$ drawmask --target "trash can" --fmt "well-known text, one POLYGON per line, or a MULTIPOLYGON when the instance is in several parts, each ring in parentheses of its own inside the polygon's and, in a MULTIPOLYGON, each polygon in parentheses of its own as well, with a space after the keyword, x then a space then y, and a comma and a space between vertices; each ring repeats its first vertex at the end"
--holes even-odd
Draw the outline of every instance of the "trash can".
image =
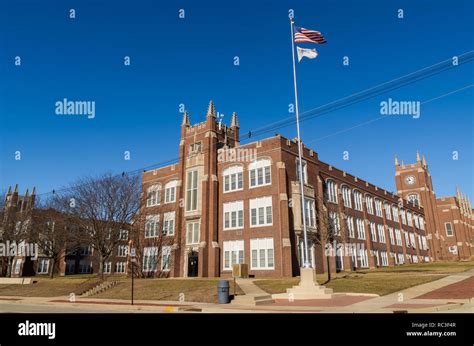
POLYGON ((227 304, 230 302, 229 293, 229 287, 230 289, 229 281, 225 280, 220 280, 218 284, 218 303, 221 304, 227 304))

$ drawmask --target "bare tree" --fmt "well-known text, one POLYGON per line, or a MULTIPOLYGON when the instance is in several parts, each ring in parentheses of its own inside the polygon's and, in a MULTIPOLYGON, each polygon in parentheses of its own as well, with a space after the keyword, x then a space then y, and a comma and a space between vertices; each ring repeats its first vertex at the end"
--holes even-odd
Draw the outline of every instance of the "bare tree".
MULTIPOLYGON (((320 245, 325 254, 327 269, 327 280, 325 284, 331 281, 331 268, 330 264, 331 252, 337 254, 338 248, 332 248, 335 243, 339 240, 343 242, 348 241, 348 232, 346 220, 347 216, 339 203, 334 205, 327 202, 327 198, 324 196, 318 196, 316 199, 317 220, 318 228, 317 232, 310 234, 312 241, 320 245), (334 213, 335 218, 330 218, 330 212, 334 213)), ((338 198, 341 200, 342 196, 339 194, 338 198)))
POLYGON ((95 178, 90 177, 81 179, 71 185, 69 189, 58 197, 63 210, 75 216, 80 234, 79 238, 84 244, 92 246, 99 256, 99 275, 103 277, 104 266, 123 241, 120 236, 122 230, 129 230, 140 205, 140 178, 136 176, 131 176, 124 174, 117 176, 106 174, 95 178))

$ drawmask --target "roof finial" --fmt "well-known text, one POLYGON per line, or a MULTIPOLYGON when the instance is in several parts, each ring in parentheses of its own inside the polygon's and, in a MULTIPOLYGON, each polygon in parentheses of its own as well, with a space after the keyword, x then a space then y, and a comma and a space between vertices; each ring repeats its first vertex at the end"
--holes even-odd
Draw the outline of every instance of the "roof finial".
POLYGON ((25 197, 28 197, 29 193, 29 190, 28 187, 25 193, 25 197))
POLYGON ((212 100, 210 100, 207 113, 206 117, 214 117, 215 119, 216 115, 214 104, 212 100))
POLYGON ((424 166, 427 166, 427 163, 424 154, 422 157, 422 162, 424 166))
POLYGON ((417 162, 420 162, 421 160, 419 151, 417 150, 416 156, 417 162))
POLYGON ((32 192, 32 196, 36 195, 36 188, 34 185, 32 192))
POLYGON ((189 127, 190 125, 189 113, 186 111, 185 110, 183 117, 182 124, 180 125, 189 127))
POLYGON ((401 164, 404 169, 405 166, 404 161, 402 160, 401 164))
POLYGON ((18 193, 18 184, 16 184, 14 189, 14 193, 18 193))
POLYGON ((230 127, 239 127, 238 118, 236 112, 233 112, 232 114, 231 123, 230 127))
POLYGON ((399 164, 398 158, 396 154, 395 156, 395 165, 398 166, 399 164))
POLYGON ((7 193, 7 194, 11 194, 11 187, 10 185, 7 193))

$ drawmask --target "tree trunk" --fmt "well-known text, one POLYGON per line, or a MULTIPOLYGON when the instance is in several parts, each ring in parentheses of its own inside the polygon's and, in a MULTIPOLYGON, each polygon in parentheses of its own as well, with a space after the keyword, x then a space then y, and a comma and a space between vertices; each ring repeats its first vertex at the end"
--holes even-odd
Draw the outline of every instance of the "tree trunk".
POLYGON ((328 255, 326 255, 327 265, 327 277, 328 277, 327 282, 328 284, 331 280, 331 276, 330 263, 330 256, 328 255))
POLYGON ((54 258, 51 259, 51 263, 50 278, 53 279, 54 277, 54 271, 56 262, 54 258))
POLYGON ((8 257, 7 268, 7 270, 6 277, 10 278, 12 274, 12 257, 8 257))
POLYGON ((102 281, 104 279, 104 275, 103 271, 104 267, 104 263, 105 261, 102 254, 101 254, 99 258, 99 271, 98 275, 102 281))

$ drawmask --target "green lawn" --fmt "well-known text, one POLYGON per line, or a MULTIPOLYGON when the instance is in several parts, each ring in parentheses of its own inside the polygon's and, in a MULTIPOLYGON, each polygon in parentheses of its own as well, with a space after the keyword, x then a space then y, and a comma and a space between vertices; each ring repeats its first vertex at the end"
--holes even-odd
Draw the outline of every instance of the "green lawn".
MULTIPOLYGON (((212 279, 152 279, 135 279, 134 286, 134 299, 141 300, 169 300, 180 301, 180 294, 184 295, 184 301, 195 302, 202 302, 217 303, 217 285, 220 278, 212 279)), ((130 299, 131 295, 131 279, 121 280, 118 285, 102 293, 92 296, 99 298, 122 299, 130 299)), ((237 285, 236 288, 238 294, 244 294, 237 285)), ((233 285, 231 281, 230 290, 230 294, 233 294, 233 285)))
POLYGON ((13 284, 0 284, 0 296, 16 296, 39 297, 49 297, 69 295, 71 293, 77 293, 77 289, 81 287, 91 277, 87 276, 75 276, 71 277, 58 277, 52 279, 48 277, 32 277, 32 283, 23 285, 13 284))
MULTIPOLYGON (((399 291, 403 289, 418 285, 439 279, 453 273, 474 269, 474 261, 468 262, 443 262, 423 264, 411 264, 395 267, 387 267, 378 269, 362 270, 355 272, 346 272, 333 274, 333 280, 324 286, 333 289, 335 293, 342 293, 346 292, 359 293, 371 293, 380 295, 384 295, 399 291)), ((284 293, 286 289, 298 284, 300 278, 284 278, 280 279, 268 279, 256 280, 255 284, 270 294, 279 293, 284 293)), ((327 274, 317 274, 317 280, 320 284, 324 284, 327 279, 327 274)))

